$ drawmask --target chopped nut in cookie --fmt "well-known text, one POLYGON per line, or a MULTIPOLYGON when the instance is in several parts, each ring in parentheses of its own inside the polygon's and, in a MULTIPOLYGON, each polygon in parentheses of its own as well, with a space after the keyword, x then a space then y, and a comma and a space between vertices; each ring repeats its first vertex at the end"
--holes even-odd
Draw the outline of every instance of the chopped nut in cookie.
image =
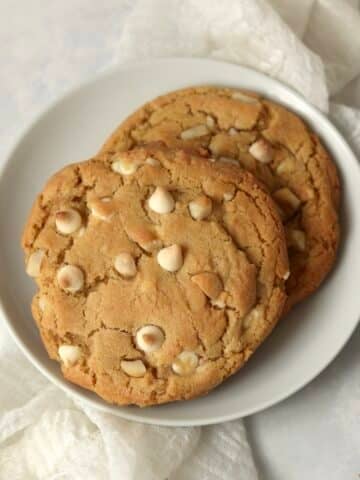
POLYGON ((219 296, 223 289, 223 285, 221 280, 218 275, 212 272, 203 272, 192 276, 191 279, 208 297, 214 300, 219 296))
POLYGON ((41 265, 45 254, 44 250, 38 249, 40 250, 35 250, 30 256, 27 262, 26 271, 28 275, 32 277, 36 277, 40 275, 41 265))
POLYGON ((212 210, 212 202, 210 198, 205 195, 200 195, 189 203, 189 208, 190 214, 194 220, 202 220, 206 218, 211 214, 212 210))
POLYGON ((198 355, 194 352, 190 351, 183 351, 177 356, 175 360, 172 364, 172 370, 177 374, 181 376, 185 376, 190 375, 195 371, 199 363, 199 359, 198 355))
POLYGON ((238 152, 238 147, 237 149, 236 143, 233 139, 229 138, 229 134, 226 132, 222 132, 216 133, 214 132, 211 137, 211 139, 208 147, 212 155, 216 157, 225 156, 223 157, 235 158, 238 152))
POLYGON ((139 225, 134 225, 126 228, 127 234, 131 240, 135 242, 142 248, 148 252, 152 252, 162 247, 162 241, 157 237, 155 233, 145 226, 139 225))
POLYGON ((259 305, 258 305, 249 312, 246 316, 243 321, 243 327, 246 329, 250 327, 252 323, 259 321, 262 316, 263 316, 264 312, 263 306, 259 305))
POLYGON ((160 214, 165 214, 169 213, 174 210, 175 206, 175 202, 170 192, 165 189, 166 188, 161 187, 157 187, 153 193, 150 197, 148 201, 149 208, 153 211, 160 214))
POLYGON ((114 262, 114 266, 117 272, 124 277, 128 278, 133 277, 137 274, 137 269, 135 261, 133 257, 130 253, 124 252, 116 256, 114 262))
POLYGON ((58 270, 57 275, 57 281, 60 288, 67 292, 71 293, 75 293, 79 291, 83 288, 84 284, 84 275, 81 269, 74 265, 64 265, 58 270))
POLYGON ((182 140, 189 140, 195 138, 201 137, 210 134, 209 130, 206 125, 199 125, 188 129, 181 132, 180 136, 182 140))
POLYGON ((266 164, 271 162, 273 158, 274 153, 273 148, 270 143, 266 140, 262 138, 261 138, 251 145, 249 149, 249 153, 257 160, 262 163, 266 164))
POLYGON ((122 360, 120 364, 121 368, 128 376, 138 378, 138 377, 142 377, 144 376, 146 372, 146 368, 144 364, 141 360, 122 360))
POLYGON ((285 214, 286 218, 290 217, 292 215, 297 211, 301 204, 300 200, 289 188, 285 187, 279 189, 273 193, 273 197, 280 206, 281 210, 285 214))
POLYGON ((58 232, 62 234, 67 235, 71 234, 77 231, 81 227, 82 221, 81 217, 78 211, 72 208, 68 208, 60 210, 55 213, 55 224, 58 232))
POLYGON ((287 243, 289 247, 292 247, 299 251, 305 251, 306 247, 306 236, 304 231, 297 229, 286 229, 286 233, 287 243))
POLYGON ((104 221, 109 221, 114 214, 115 210, 110 197, 105 197, 103 198, 95 198, 91 199, 88 203, 89 208, 93 216, 104 221))
POLYGON ((65 367, 69 367, 74 365, 79 361, 82 356, 82 352, 80 347, 78 346, 64 344, 59 347, 58 352, 59 356, 65 367))
POLYGON ((159 349, 162 345, 165 339, 164 331, 160 327, 153 325, 145 325, 139 329, 136 333, 136 344, 138 348, 146 353, 151 353, 159 349))
POLYGON ((293 158, 288 158, 279 163, 279 164, 276 169, 276 173, 279 175, 288 174, 292 173, 295 169, 296 168, 295 159, 293 158))

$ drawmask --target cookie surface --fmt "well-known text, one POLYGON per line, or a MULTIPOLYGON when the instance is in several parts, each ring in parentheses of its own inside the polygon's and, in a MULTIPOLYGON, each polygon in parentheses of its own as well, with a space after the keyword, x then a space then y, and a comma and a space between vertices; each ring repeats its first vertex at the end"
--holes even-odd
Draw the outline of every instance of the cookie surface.
POLYGON ((207 392, 240 368, 276 324, 286 299, 284 280, 288 273, 286 242, 282 225, 272 200, 249 173, 232 166, 213 165, 207 160, 181 152, 139 148, 125 154, 101 157, 66 167, 50 180, 34 205, 23 234, 22 244, 25 252, 27 273, 36 279, 39 289, 32 302, 33 314, 50 357, 61 362, 62 372, 68 380, 94 391, 110 403, 148 405, 190 398, 207 392))
POLYGON ((180 90, 158 98, 142 107, 125 121, 112 135, 102 148, 102 152, 123 151, 145 143, 160 141, 168 146, 182 148, 187 147, 204 148, 215 159, 240 165, 250 171, 266 185, 280 209, 287 236, 291 274, 287 282, 287 310, 316 290, 330 270, 335 260, 339 237, 339 229, 337 211, 339 200, 339 181, 335 167, 316 135, 312 133, 299 117, 279 105, 251 93, 222 88, 200 87, 180 90))

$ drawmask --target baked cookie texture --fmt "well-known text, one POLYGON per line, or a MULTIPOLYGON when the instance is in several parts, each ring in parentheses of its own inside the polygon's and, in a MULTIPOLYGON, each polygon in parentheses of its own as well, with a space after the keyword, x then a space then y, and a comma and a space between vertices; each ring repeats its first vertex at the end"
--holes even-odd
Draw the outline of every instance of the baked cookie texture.
POLYGON ((60 362, 65 378, 96 393, 108 402, 143 406, 191 398, 209 391, 240 368, 272 330, 279 318, 286 300, 285 283, 289 271, 285 235, 276 207, 269 196, 251 174, 232 165, 216 163, 189 153, 148 146, 125 153, 102 155, 88 161, 68 166, 53 176, 35 202, 24 231, 22 240, 28 274, 34 277, 39 289, 32 302, 32 311, 50 358, 60 362))
POLYGON ((102 152, 120 152, 149 142, 160 141, 170 147, 184 148, 191 147, 206 152, 218 161, 240 165, 251 172, 266 185, 278 206, 284 223, 288 244, 291 274, 287 282, 288 301, 285 310, 290 308, 316 290, 329 272, 335 260, 339 239, 338 209, 340 192, 339 180, 335 166, 318 138, 298 116, 279 105, 252 93, 225 88, 207 87, 183 89, 160 97, 143 106, 120 125, 102 147, 102 152))

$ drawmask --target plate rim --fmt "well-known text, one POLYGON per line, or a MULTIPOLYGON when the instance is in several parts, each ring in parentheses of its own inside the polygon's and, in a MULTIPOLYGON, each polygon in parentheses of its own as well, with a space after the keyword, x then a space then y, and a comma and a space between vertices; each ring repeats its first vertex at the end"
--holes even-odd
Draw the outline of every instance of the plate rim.
MULTIPOLYGON (((59 378, 49 371, 33 354, 18 334, 4 303, 2 290, 0 290, 0 319, 7 329, 15 343, 28 360, 50 381, 75 399, 101 411, 113 414, 130 421, 154 425, 183 427, 211 425, 243 418, 262 411, 285 400, 305 387, 324 371, 334 360, 342 350, 353 334, 359 323, 360 313, 344 339, 328 358, 301 382, 295 382, 273 398, 259 403, 254 407, 246 409, 240 413, 224 414, 220 416, 189 420, 156 418, 156 414, 152 417, 141 417, 141 414, 135 414, 130 411, 126 412, 125 407, 119 408, 115 405, 105 403, 100 397, 90 398, 85 397, 81 388, 66 381, 63 377, 59 378)), ((230 65, 240 72, 256 76, 262 83, 271 84, 277 88, 282 90, 308 110, 308 113, 313 121, 320 120, 346 152, 360 172, 360 164, 350 146, 342 134, 322 111, 317 107, 311 104, 298 92, 291 87, 274 78, 248 67, 216 59, 189 57, 165 57, 140 61, 133 61, 110 67, 67 89, 28 120, 25 125, 15 137, 10 146, 5 152, 4 159, 0 168, 0 184, 15 152, 34 127, 49 113, 59 105, 88 86, 94 85, 103 79, 115 74, 123 74, 127 71, 147 67, 162 66, 174 63, 201 63, 216 66, 223 64, 230 65)), ((236 81, 241 89, 241 74, 236 81)), ((270 92, 268 98, 273 98, 270 92)))

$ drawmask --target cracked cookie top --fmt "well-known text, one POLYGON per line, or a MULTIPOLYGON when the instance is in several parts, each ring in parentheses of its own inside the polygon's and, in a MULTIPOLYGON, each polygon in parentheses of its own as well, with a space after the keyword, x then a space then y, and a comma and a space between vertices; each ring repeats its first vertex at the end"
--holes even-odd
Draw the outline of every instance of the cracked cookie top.
POLYGON ((207 392, 240 368, 271 331, 280 316, 286 298, 284 280, 289 275, 284 231, 275 206, 269 196, 251 174, 232 165, 216 163, 189 153, 148 146, 123 153, 109 154, 66 167, 52 178, 36 200, 24 231, 22 243, 25 251, 27 273, 36 279, 39 289, 32 302, 33 314, 50 357, 60 362, 64 377, 95 392, 107 401, 119 404, 149 405, 190 398, 207 392))
POLYGON ((288 296, 287 309, 316 290, 334 263, 339 239, 339 229, 337 211, 339 200, 339 182, 335 166, 316 135, 293 113, 281 106, 252 93, 225 88, 199 87, 176 91, 158 98, 142 107, 125 121, 111 136, 102 148, 102 152, 113 152, 126 150, 145 143, 160 141, 170 147, 182 148, 189 147, 207 151, 210 156, 218 161, 238 165, 250 171, 267 186, 278 206, 285 227, 290 261, 290 276, 286 285, 288 296))

